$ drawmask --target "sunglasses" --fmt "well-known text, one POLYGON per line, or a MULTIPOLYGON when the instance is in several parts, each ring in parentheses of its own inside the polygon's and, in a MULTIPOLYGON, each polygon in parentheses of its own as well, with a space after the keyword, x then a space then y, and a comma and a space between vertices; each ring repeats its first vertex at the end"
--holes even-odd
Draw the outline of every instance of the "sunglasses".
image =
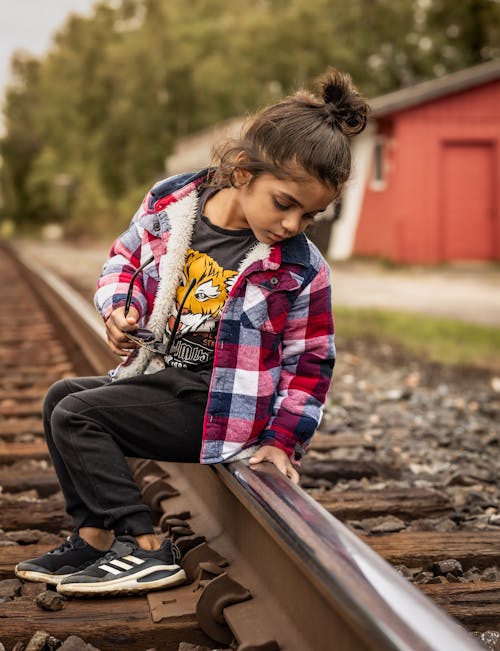
MULTIPOLYGON (((196 284, 196 280, 193 278, 187 288, 177 311, 177 315, 167 343, 164 343, 156 338, 155 334, 150 330, 141 327, 132 334, 127 332, 125 334, 128 339, 149 351, 164 356, 169 355, 177 333, 184 305, 188 296, 196 284)), ((124 313, 126 318, 130 308, 133 292, 134 283, 139 273, 149 264, 154 260, 154 256, 150 256, 134 273, 130 281, 127 294, 124 313)))

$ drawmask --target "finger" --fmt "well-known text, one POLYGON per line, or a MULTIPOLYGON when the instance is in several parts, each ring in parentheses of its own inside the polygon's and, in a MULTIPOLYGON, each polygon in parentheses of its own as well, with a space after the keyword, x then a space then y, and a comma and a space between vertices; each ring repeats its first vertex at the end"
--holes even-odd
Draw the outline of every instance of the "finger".
MULTIPOLYGON (((110 319, 106 324, 107 333, 109 338, 117 345, 127 345, 131 343, 124 331, 115 321, 110 319)), ((126 327, 130 330, 130 325, 126 327)))
POLYGON ((286 463, 282 459, 278 459, 273 462, 280 472, 286 476, 288 476, 288 467, 286 463))
MULTIPOLYGON (((295 469, 293 465, 286 459, 278 458, 274 458, 273 453, 267 454, 267 451, 259 450, 262 454, 263 458, 255 460, 252 465, 266 460, 271 462, 280 472, 290 478, 293 483, 298 484, 300 479, 300 475, 295 469)), ((251 458, 254 459, 257 457, 257 453, 251 458)))
POLYGON ((272 452, 269 452, 263 448, 259 449, 249 460, 249 465, 256 465, 264 461, 267 461, 273 464, 282 474, 287 475, 287 464, 283 459, 279 458, 274 458, 272 452))
POLYGON ((117 337, 112 334, 108 332, 108 344, 115 353, 121 356, 131 354, 129 353, 139 346, 135 343, 130 341, 124 337, 117 337))
POLYGON ((249 463, 253 465, 261 462, 267 458, 267 450, 263 447, 257 450, 252 456, 249 460, 249 463))
POLYGON ((110 328, 114 328, 121 333, 133 331, 138 328, 138 322, 137 324, 139 314, 136 308, 131 308, 127 316, 125 316, 124 309, 122 306, 112 312, 107 322, 110 328))
POLYGON ((108 340, 108 344, 113 353, 121 357, 123 357, 126 353, 112 342, 113 341, 108 340))

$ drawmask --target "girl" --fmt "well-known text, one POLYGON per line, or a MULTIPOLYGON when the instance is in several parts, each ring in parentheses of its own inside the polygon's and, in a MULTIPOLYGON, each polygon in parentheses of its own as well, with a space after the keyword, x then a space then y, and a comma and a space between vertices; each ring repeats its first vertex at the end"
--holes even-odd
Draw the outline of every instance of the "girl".
POLYGON ((246 457, 252 466, 267 460, 296 483, 299 475, 293 466, 304 454, 319 421, 334 366, 333 324, 328 265, 303 232, 338 196, 350 173, 350 138, 365 128, 368 106, 352 86, 349 76, 332 70, 320 79, 321 99, 303 90, 258 113, 238 140, 226 143, 217 153, 215 166, 201 172, 176 176, 157 183, 147 195, 127 231, 116 240, 99 280, 95 303, 105 321, 109 346, 126 360, 107 377, 63 379, 49 390, 44 407, 44 422, 48 446, 76 531, 59 547, 41 557, 18 564, 16 576, 57 585, 60 592, 71 595, 137 592, 174 585, 186 579, 171 543, 156 538, 149 513, 130 474, 125 456, 184 462, 218 463, 246 457))

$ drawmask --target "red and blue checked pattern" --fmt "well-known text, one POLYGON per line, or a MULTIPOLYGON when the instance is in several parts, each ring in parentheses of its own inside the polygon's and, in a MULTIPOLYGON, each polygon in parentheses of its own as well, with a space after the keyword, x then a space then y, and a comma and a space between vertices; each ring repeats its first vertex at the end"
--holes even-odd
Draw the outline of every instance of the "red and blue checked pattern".
MULTIPOLYGON (((269 257, 254 262, 239 275, 221 314, 215 350, 214 365, 205 415, 201 463, 215 463, 227 460, 243 448, 258 443, 274 445, 297 459, 302 457, 318 424, 331 379, 335 356, 329 268, 316 247, 302 234, 271 247, 269 257)), ((131 226, 114 244, 96 295, 96 305, 105 318, 117 307, 124 305, 129 281, 136 268, 154 253, 155 264, 148 265, 134 291, 133 303, 139 311, 145 326, 153 307, 160 276, 160 259, 169 250, 168 206, 196 190, 204 175, 192 177, 175 177, 155 186, 132 221, 131 226)))
POLYGON ((105 319, 117 308, 125 305, 130 280, 138 267, 154 254, 155 264, 150 264, 143 274, 139 274, 135 282, 131 304, 137 309, 144 325, 152 310, 157 293, 160 276, 159 266, 161 257, 165 254, 168 245, 169 231, 165 208, 170 204, 180 200, 195 190, 206 178, 206 172, 194 175, 179 175, 156 184, 144 199, 141 206, 134 216, 128 229, 112 245, 110 255, 98 284, 95 300, 96 307, 105 319))

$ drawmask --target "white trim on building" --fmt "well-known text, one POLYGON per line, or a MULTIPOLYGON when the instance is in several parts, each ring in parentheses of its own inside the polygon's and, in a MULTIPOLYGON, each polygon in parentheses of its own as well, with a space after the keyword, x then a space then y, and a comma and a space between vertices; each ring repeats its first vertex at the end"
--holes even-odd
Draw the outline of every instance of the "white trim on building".
POLYGON ((358 224, 362 207, 364 195, 371 169, 376 138, 375 134, 376 126, 373 121, 369 121, 364 132, 354 139, 352 145, 352 170, 351 177, 344 189, 342 200, 342 206, 339 218, 333 224, 328 250, 328 257, 333 260, 341 260, 349 258, 352 254, 358 224))

